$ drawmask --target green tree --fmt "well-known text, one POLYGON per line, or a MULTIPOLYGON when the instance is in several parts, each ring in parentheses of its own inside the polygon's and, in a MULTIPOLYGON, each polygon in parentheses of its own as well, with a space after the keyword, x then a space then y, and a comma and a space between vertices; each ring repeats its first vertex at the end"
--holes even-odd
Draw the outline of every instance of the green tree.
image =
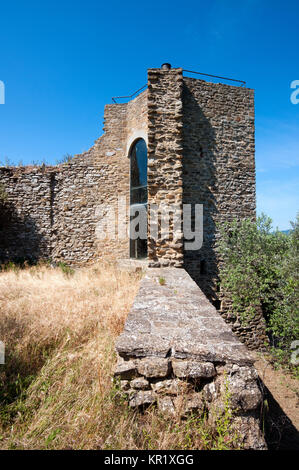
POLYGON ((282 261, 278 287, 277 290, 277 300, 274 306, 273 311, 269 319, 269 328, 273 335, 277 345, 281 350, 281 352, 289 352, 292 341, 299 340, 299 312, 298 308, 299 302, 299 213, 296 220, 293 224, 291 221, 292 229, 289 236, 289 241, 288 250, 282 261))
POLYGON ((255 221, 249 220, 235 221, 220 226, 221 235, 218 247, 221 260, 220 273, 220 280, 221 290, 226 298, 231 299, 233 312, 244 325, 253 318, 258 308, 262 308, 269 334, 276 351, 281 357, 289 358, 291 351, 291 345, 294 340, 299 340, 299 314, 298 309, 299 293, 299 213, 296 220, 292 225, 292 229, 289 235, 277 231, 273 231, 271 219, 264 214, 255 221))
POLYGON ((236 220, 221 227, 221 236, 219 244, 219 250, 221 259, 220 276, 222 291, 231 299, 233 309, 244 323, 254 316, 257 307, 262 306, 266 320, 273 310, 276 301, 277 291, 282 273, 281 268, 283 260, 289 249, 289 240, 288 236, 278 231, 273 232, 271 219, 263 214, 255 222, 247 219, 240 221, 236 220))

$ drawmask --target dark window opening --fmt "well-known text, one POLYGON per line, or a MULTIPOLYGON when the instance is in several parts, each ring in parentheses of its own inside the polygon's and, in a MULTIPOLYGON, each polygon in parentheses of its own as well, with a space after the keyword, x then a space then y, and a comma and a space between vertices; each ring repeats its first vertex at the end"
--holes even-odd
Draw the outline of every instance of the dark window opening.
MULTIPOLYGON (((145 141, 142 139, 138 139, 134 144, 130 152, 130 206, 132 211, 140 209, 147 211, 147 149, 145 141)), ((131 225, 130 234, 130 257, 139 259, 147 257, 147 238, 141 238, 133 239, 132 234, 132 227, 131 225)), ((142 227, 145 234, 147 234, 147 220, 143 222, 146 226, 142 227)), ((136 232, 141 229, 139 222, 135 227, 136 232)), ((129 221, 135 220, 134 214, 129 221)))

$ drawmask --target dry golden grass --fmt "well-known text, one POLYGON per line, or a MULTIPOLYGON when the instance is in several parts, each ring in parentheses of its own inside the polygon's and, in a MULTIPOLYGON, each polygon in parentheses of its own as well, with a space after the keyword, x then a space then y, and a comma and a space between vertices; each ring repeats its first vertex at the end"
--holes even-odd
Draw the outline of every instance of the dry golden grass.
POLYGON ((142 414, 129 410, 118 387, 112 379, 115 360, 114 341, 123 328, 124 322, 138 288, 140 276, 118 272, 113 266, 105 265, 79 269, 72 273, 68 269, 54 268, 44 265, 19 270, 15 269, 0 272, 0 338, 6 344, 6 364, 0 366, 0 449, 170 449, 217 448, 219 437, 215 439, 203 422, 193 418, 183 422, 179 417, 171 418, 160 415, 154 408, 142 414))

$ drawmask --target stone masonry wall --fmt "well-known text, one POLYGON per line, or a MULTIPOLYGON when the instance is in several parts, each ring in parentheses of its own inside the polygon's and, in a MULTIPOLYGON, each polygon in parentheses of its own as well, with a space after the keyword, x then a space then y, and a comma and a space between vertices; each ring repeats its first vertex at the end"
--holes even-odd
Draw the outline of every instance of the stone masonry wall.
POLYGON ((126 157, 130 156, 129 155, 130 146, 136 138, 141 137, 145 139, 147 144, 148 122, 148 90, 146 90, 143 92, 133 100, 128 102, 127 105, 126 121, 127 123, 126 135, 127 143, 127 152, 126 157))
POLYGON ((75 266, 97 259, 107 258, 114 259, 129 257, 129 244, 127 236, 119 240, 116 229, 102 224, 108 210, 108 206, 112 207, 118 217, 119 196, 124 196, 127 205, 129 201, 129 164, 127 144, 129 138, 139 129, 145 137, 147 130, 147 90, 129 103, 106 105, 105 110, 104 121, 104 133, 87 152, 76 156, 70 162, 53 167, 20 167, 0 168, 0 182, 8 198, 7 208, 10 216, 5 218, 0 229, 0 261, 8 260, 50 258, 55 262, 62 261, 75 266), (101 238, 103 228, 108 235, 105 239, 101 238))
POLYGON ((98 187, 101 177, 101 172, 91 164, 88 165, 80 158, 65 164, 54 167, 0 168, 0 179, 8 198, 8 207, 7 212, 0 235, 0 257, 1 261, 28 259, 35 261, 39 259, 50 259, 55 262, 63 262, 75 265, 83 264, 95 258, 96 250, 95 227, 97 223, 95 209, 97 202, 98 187))
POLYGON ((53 213, 51 201, 53 197, 53 171, 51 167, 46 170, 39 168, 26 167, 28 168, 0 168, 0 182, 7 199, 5 206, 5 211, 0 220, 0 261, 48 258, 51 252, 51 237, 53 213))
POLYGON ((153 405, 157 406, 161 412, 187 417, 191 412, 199 417, 206 415, 211 426, 215 425, 215 420, 223 415, 226 410, 226 417, 231 413, 228 431, 231 437, 236 433, 236 445, 246 449, 266 449, 266 444, 261 431, 259 418, 263 398, 253 359, 244 345, 242 345, 199 288, 184 269, 166 268, 149 268, 142 280, 140 288, 126 322, 124 331, 116 341, 118 361, 115 371, 115 377, 120 380, 120 386, 130 406, 137 409, 153 405), (162 276, 164 280, 163 286, 159 281, 162 276))
POLYGON ((196 251, 184 251, 184 267, 205 293, 216 305, 220 303, 220 311, 225 319, 231 323, 233 329, 250 348, 263 348, 268 341, 265 332, 265 324, 261 311, 257 311, 256 316, 244 327, 229 308, 230 304, 217 289, 218 271, 220 260, 216 250, 216 245, 219 238, 219 224, 236 219, 250 218, 255 219, 256 200, 255 189, 255 138, 254 115, 254 91, 246 88, 205 82, 201 80, 184 77, 182 98, 183 106, 183 202, 191 204, 203 204, 203 247, 196 251))
POLYGON ((183 127, 184 147, 183 170, 183 203, 203 204, 203 223, 204 237, 202 249, 195 251, 184 251, 184 266, 191 275, 210 298, 216 298, 216 285, 219 261, 215 249, 215 244, 219 235, 217 224, 229 221, 235 218, 240 219, 247 217, 254 219, 256 206, 255 187, 254 99, 253 89, 210 83, 200 80, 185 77, 183 91, 183 127))
MULTIPOLYGON (((148 74, 148 198, 150 210, 150 222, 155 219, 155 225, 158 221, 158 227, 159 239, 154 239, 149 232, 148 245, 149 266, 173 266, 180 267, 183 263, 183 244, 182 227, 173 228, 176 218, 181 221, 182 207, 182 161, 183 157, 182 136, 182 90, 183 86, 182 69, 173 69, 169 71, 158 69, 149 69, 148 74), (174 209, 170 217, 169 232, 166 236, 157 215, 157 211, 163 212, 163 205, 171 205, 174 209)), ((168 227, 165 228, 168 233, 168 227)))

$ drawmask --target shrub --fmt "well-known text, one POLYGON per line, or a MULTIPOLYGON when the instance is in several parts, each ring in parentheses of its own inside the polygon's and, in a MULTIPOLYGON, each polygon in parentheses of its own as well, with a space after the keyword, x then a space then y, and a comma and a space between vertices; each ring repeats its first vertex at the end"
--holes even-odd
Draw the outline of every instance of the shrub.
POLYGON ((64 262, 60 262, 58 265, 62 272, 67 276, 72 276, 74 273, 75 272, 74 269, 69 266, 65 263, 64 262))
POLYGON ((277 230, 273 232, 271 219, 263 214, 256 221, 248 220, 236 221, 220 226, 221 237, 218 247, 221 260, 220 275, 220 282, 222 293, 232 301, 232 308, 240 320, 245 326, 254 316, 257 308, 261 306, 273 344, 289 351, 291 342, 299 338, 298 306, 298 220, 293 224, 293 229, 289 235, 282 233, 277 230))
POLYGON ((269 328, 272 333, 277 346, 283 351, 289 351, 292 342, 299 339, 299 315, 298 311, 299 297, 299 215, 297 215, 296 223, 292 223, 292 230, 289 236, 288 250, 282 261, 278 286, 277 291, 277 299, 274 306, 273 311, 269 319, 269 328))

